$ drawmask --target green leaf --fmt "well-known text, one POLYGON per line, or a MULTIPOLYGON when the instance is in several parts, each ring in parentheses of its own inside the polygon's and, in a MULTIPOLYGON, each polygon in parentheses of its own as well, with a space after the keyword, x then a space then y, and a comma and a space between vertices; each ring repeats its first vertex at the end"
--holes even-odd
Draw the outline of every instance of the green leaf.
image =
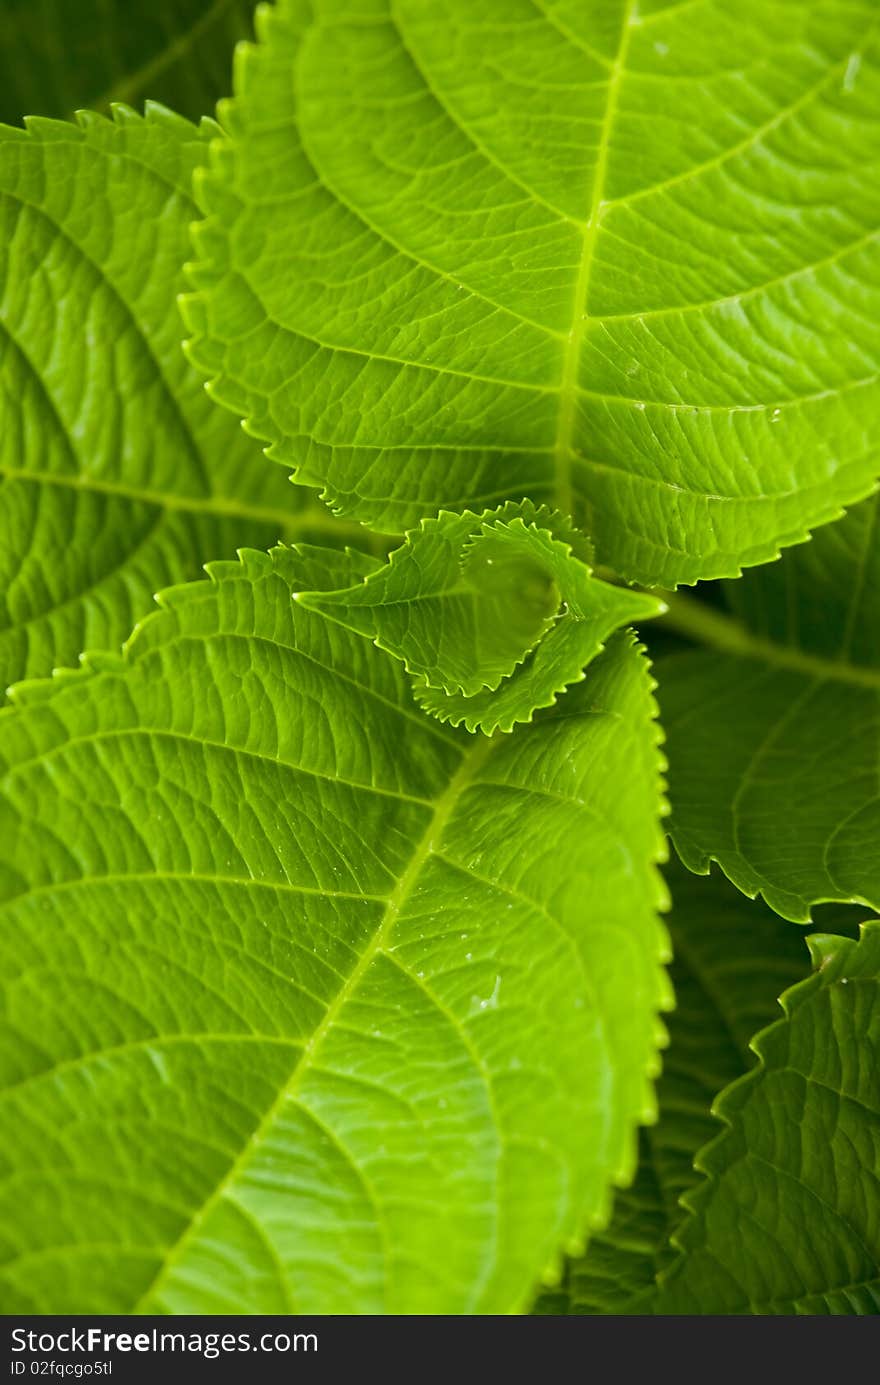
POLYGON ((880 628, 880 528, 878 524, 879 497, 875 495, 853 509, 845 518, 818 533, 812 542, 787 553, 782 560, 749 573, 744 581, 723 585, 726 604, 757 640, 771 644, 770 655, 797 660, 802 654, 830 663, 831 669, 819 662, 815 671, 857 684, 880 687, 880 628))
POLYGON ((677 1005, 668 1022, 670 1044, 663 1056, 663 1072, 657 1086, 659 1123, 640 1132, 639 1170, 631 1188, 616 1193, 612 1222, 591 1241, 584 1256, 568 1263, 560 1289, 545 1294, 535 1310, 542 1313, 613 1314, 653 1312, 657 1272, 674 1257, 668 1239, 683 1219, 680 1197, 700 1180, 692 1160, 718 1130, 710 1108, 717 1093, 752 1067, 751 1036, 778 1016, 777 996, 808 973, 808 958, 802 935, 761 904, 748 901, 716 871, 707 879, 696 877, 672 861, 665 872, 674 903, 668 920, 674 955, 670 973, 677 1005))
POLYGON ((193 357, 211 379, 215 395, 243 416, 301 483, 321 488, 337 512, 398 532, 442 508, 471 508, 526 496, 570 514, 595 539, 597 560, 628 580, 668 586, 736 572, 769 558, 868 493, 878 469, 878 443, 867 422, 877 414, 880 347, 879 181, 877 148, 878 40, 874 0, 743 0, 734 7, 707 0, 672 6, 632 1, 448 0, 441 10, 421 0, 283 0, 258 12, 259 45, 240 52, 228 122, 231 135, 202 185, 206 212, 189 306, 193 357))
POLYGON ((679 596, 671 601, 670 620, 716 646, 715 650, 671 656, 660 661, 663 712, 670 762, 671 831, 677 850, 691 870, 705 871, 713 858, 745 894, 759 893, 784 917, 806 922, 812 905, 828 899, 880 907, 880 804, 877 797, 876 761, 880 752, 880 548, 876 541, 877 498, 870 498, 839 523, 820 531, 809 545, 790 551, 775 565, 750 574, 724 591, 740 617, 736 621, 679 596))
MULTIPOLYGON (((461 515, 444 512, 408 536, 403 547, 392 552, 389 563, 366 577, 359 585, 338 592, 297 594, 298 600, 347 626, 405 662, 408 671, 434 687, 470 696, 485 688, 496 689, 540 639, 558 614, 561 593, 544 549, 555 542, 549 533, 527 528, 521 519, 502 519, 490 511, 481 516, 466 511, 461 515)), ((563 548, 562 563, 570 555, 563 548)))
POLYGON ((218 99, 229 93, 232 45, 251 34, 252 5, 246 0, 74 0, 4 0, 0 42, 0 120, 13 124, 25 114, 66 117, 82 106, 106 108, 115 100, 137 104, 146 98, 161 101, 194 120, 212 112, 218 99))
POLYGON ((559 692, 577 680, 614 630, 630 622, 661 613, 666 608, 652 596, 609 585, 591 576, 591 569, 545 526, 556 518, 533 507, 509 505, 483 514, 442 512, 437 519, 424 521, 387 563, 355 586, 339 592, 297 593, 297 600, 371 639, 381 648, 401 659, 412 674, 417 700, 441 719, 490 733, 530 719, 537 707, 551 706, 559 692))
POLYGON ((860 942, 820 935, 810 940, 819 971, 782 998, 786 1017, 758 1035, 753 1044, 761 1066, 725 1091, 715 1109, 729 1127, 699 1157, 707 1181, 689 1199, 693 1213, 679 1237, 682 1254, 663 1284, 656 1311, 666 1314, 875 1314, 880 1312, 880 1086, 880 925, 867 924, 860 942))
POLYGON ((78 125, 32 120, 28 131, 0 128, 0 318, 0 689, 13 682, 75 661, 83 648, 118 647, 163 585, 197 576, 205 560, 232 554, 242 542, 266 546, 282 535, 299 536, 335 523, 271 468, 259 466, 258 448, 227 413, 214 407, 180 349, 181 325, 176 304, 194 210, 190 183, 217 128, 205 123, 200 130, 154 106, 144 119, 117 107, 113 121, 83 116, 78 125))
POLYGON ((658 876, 660 789, 650 678, 631 635, 617 635, 561 709, 508 736, 473 738, 440 726, 415 708, 402 664, 290 597, 300 589, 351 584, 372 566, 366 556, 282 549, 211 566, 212 581, 164 593, 161 611, 142 623, 122 657, 94 656, 83 671, 21 686, 0 717, 0 876, 5 1004, 3 1121, 16 1135, 0 1149, 2 1299, 7 1312, 508 1312, 525 1306, 540 1272, 607 1214, 609 1182, 632 1175, 635 1123, 652 1113, 659 1007, 667 1004, 658 876))

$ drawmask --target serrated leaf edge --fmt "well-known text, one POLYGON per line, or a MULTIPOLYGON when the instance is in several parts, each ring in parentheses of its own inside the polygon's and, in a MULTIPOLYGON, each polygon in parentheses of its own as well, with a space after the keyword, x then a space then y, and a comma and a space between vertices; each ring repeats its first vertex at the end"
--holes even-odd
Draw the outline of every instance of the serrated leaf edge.
POLYGON ((880 901, 861 895, 823 895, 812 898, 799 909, 794 904, 798 897, 776 888, 769 882, 754 884, 756 873, 750 869, 740 869, 735 861, 731 861, 725 853, 719 854, 691 849, 690 844, 679 841, 673 829, 670 836, 677 856, 684 866, 696 876, 709 876, 712 865, 717 865, 727 880, 749 899, 761 898, 772 910, 786 921, 807 926, 814 922, 812 915, 813 908, 826 904, 846 904, 865 908, 876 914, 880 908, 880 901))
MULTIPOLYGON (((659 1116, 654 1084, 662 1067, 661 1054, 669 1040, 662 1016, 674 1008, 675 1001, 666 967, 672 955, 670 934, 661 916, 669 910, 672 901, 659 867, 668 859, 668 838, 662 824, 669 811, 665 773, 669 765, 662 748, 665 740, 655 693, 657 684, 645 646, 637 641, 634 631, 617 632, 643 657, 642 675, 647 680, 646 719, 654 734, 647 754, 653 759, 658 822, 655 829, 654 852, 646 864, 655 884, 651 904, 656 912, 657 947, 655 955, 654 1046, 645 1064, 642 1091, 642 1109, 623 1134, 623 1150, 609 1177, 598 1208, 592 1213, 572 1213, 572 1228, 562 1232, 559 1246, 538 1276, 539 1282, 551 1285, 559 1281, 565 1256, 582 1254, 591 1233, 607 1228, 613 1213, 614 1189, 629 1186, 636 1171, 638 1155, 637 1132, 641 1125, 654 1124, 659 1116)), ((21 680, 10 687, 8 704, 0 707, 0 722, 51 696, 61 684, 90 679, 105 672, 120 673, 131 664, 144 633, 179 602, 190 600, 201 590, 206 594, 224 578, 245 579, 250 574, 262 575, 276 569, 276 554, 313 549, 313 544, 277 545, 268 552, 249 548, 237 549, 237 560, 216 560, 205 565, 206 578, 165 587, 153 596, 157 608, 138 621, 119 652, 83 651, 78 667, 57 669, 48 677, 21 680)), ((511 1310, 512 1314, 526 1313, 530 1307, 537 1289, 531 1289, 511 1310)))
POLYGON ((661 916, 671 909, 671 897, 660 868, 669 858, 668 839, 662 823, 670 811, 665 773, 669 765, 664 751, 665 733, 659 718, 659 705, 654 694, 658 685, 653 675, 649 652, 632 630, 617 631, 644 659, 643 671, 648 683, 647 719, 653 730, 651 753, 655 767, 655 780, 658 799, 658 820, 655 838, 655 854, 648 864, 656 885, 652 905, 657 913, 658 946, 655 958, 658 984, 655 1015, 655 1048, 645 1065, 642 1110, 625 1135, 622 1155, 607 1184, 599 1207, 594 1214, 583 1219, 580 1232, 563 1241, 559 1249, 547 1263, 534 1289, 513 1312, 528 1312, 541 1288, 553 1288, 561 1281, 565 1257, 577 1258, 583 1255, 593 1234, 606 1230, 613 1216, 615 1191, 631 1186, 638 1166, 638 1130, 643 1126, 656 1124, 659 1114, 655 1085, 662 1068, 662 1050, 668 1046, 669 1038, 662 1016, 675 1008, 675 998, 666 966, 672 958, 671 935, 661 916))
POLYGON ((724 1167, 718 1160, 732 1134, 737 1118, 751 1091, 768 1072, 764 1051, 768 1041, 788 1024, 793 1016, 818 990, 849 980, 848 963, 862 949, 877 943, 880 963, 880 920, 867 920, 860 925, 860 936, 857 940, 822 932, 805 940, 815 969, 811 974, 783 992, 777 1000, 783 1015, 755 1033, 748 1046, 758 1060, 750 1070, 723 1088, 712 1103, 711 1112, 721 1125, 717 1134, 700 1148, 694 1158, 694 1168, 704 1176, 703 1181, 683 1194, 679 1201, 683 1213, 682 1220, 670 1234, 669 1243, 679 1253, 657 1276, 657 1291, 661 1293, 668 1287, 683 1264, 689 1251, 689 1237, 696 1233, 699 1219, 718 1182, 718 1171, 724 1167))
MULTIPOLYGON (((200 272, 214 277, 228 267, 228 255, 221 263, 206 252, 202 227, 209 231, 220 223, 212 208, 212 188, 221 188, 220 174, 223 160, 235 158, 228 130, 235 122, 248 68, 258 57, 260 49, 268 44, 272 25, 284 23, 276 7, 263 3, 257 6, 254 18, 255 41, 242 40, 235 47, 233 65, 233 95, 218 103, 217 112, 221 127, 221 138, 212 140, 206 165, 195 172, 194 197, 204 216, 191 227, 195 259, 183 267, 191 283, 200 272)), ((247 393, 230 377, 215 373, 213 366, 201 355, 200 345, 208 337, 203 328, 204 291, 194 284, 193 291, 180 295, 180 310, 190 336, 182 344, 189 362, 206 377, 205 389, 214 401, 238 415, 247 434, 265 445, 262 450, 269 460, 286 468, 296 484, 314 489, 334 516, 351 520, 350 510, 331 495, 326 484, 303 476, 301 464, 277 454, 283 440, 278 434, 261 429, 248 404, 247 393)), ((846 508, 880 491, 880 479, 874 478, 829 500, 810 524, 799 524, 767 543, 755 545, 737 559, 717 553, 706 559, 694 554, 694 562, 706 562, 698 576, 677 581, 671 590, 682 586, 693 587, 702 581, 740 578, 747 569, 777 560, 787 548, 809 541, 816 529, 844 517, 846 508)), ((371 532, 398 535, 400 530, 380 529, 366 521, 355 520, 371 532)), ((636 582, 639 576, 620 572, 622 580, 636 582)), ((845 465, 834 474, 837 481, 845 465)))
MULTIPOLYGON (((522 502, 509 500, 495 509, 478 512, 467 509, 460 511, 441 510, 435 515, 422 517, 417 525, 406 531, 403 543, 389 553, 388 567, 401 563, 413 537, 440 528, 445 520, 473 520, 472 531, 464 540, 461 552, 462 560, 479 539, 503 525, 519 525, 525 533, 546 534, 551 541, 566 550, 566 557, 581 564, 590 578, 596 575, 589 561, 574 551, 576 546, 590 543, 561 512, 535 503, 525 496, 522 502), (528 518, 514 511, 524 509, 532 512, 528 518), (548 526, 559 523, 559 530, 548 526)), ((434 684, 421 670, 413 667, 407 658, 389 647, 380 634, 369 638, 375 647, 400 660, 413 682, 413 693, 419 701, 419 689, 445 695, 467 697, 498 691, 522 666, 546 636, 547 631, 523 651, 508 674, 499 679, 494 686, 486 685, 474 695, 459 686, 434 684)), ((586 670, 581 669, 579 675, 571 678, 554 690, 550 700, 539 703, 529 716, 491 722, 464 713, 456 718, 456 714, 441 708, 428 708, 418 701, 425 714, 456 727, 464 724, 468 732, 484 731, 488 736, 496 730, 508 732, 516 725, 531 723, 535 711, 553 706, 561 693, 583 679, 586 670)), ((292 594, 293 599, 347 629, 354 629, 324 605, 322 598, 339 594, 349 588, 327 593, 298 592, 292 594)), ((656 612, 644 611, 643 620, 662 615, 666 608, 663 601, 644 592, 646 601, 656 601, 656 612)), ((605 648, 606 640, 597 649, 594 658, 605 648)), ((603 578, 596 577, 597 581, 610 586, 603 578)))

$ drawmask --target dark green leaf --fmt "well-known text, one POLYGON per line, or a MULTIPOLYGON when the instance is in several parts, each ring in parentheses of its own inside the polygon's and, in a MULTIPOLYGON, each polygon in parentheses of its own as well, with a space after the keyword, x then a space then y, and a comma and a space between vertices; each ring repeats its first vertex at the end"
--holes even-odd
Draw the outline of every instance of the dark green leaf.
POLYGON ((193 120, 213 113, 216 102, 230 91, 232 45, 250 35, 253 7, 248 0, 38 0, 4 0, 0 37, 0 120, 17 124, 24 115, 69 116, 82 107, 108 108, 113 101, 141 104, 146 98, 162 102, 193 120))
POLYGON ((664 658, 658 665, 670 765, 671 830, 677 849, 690 868, 702 872, 714 858, 742 891, 759 893, 784 917, 806 922, 812 905, 827 899, 880 907, 880 801, 877 794, 877 762, 880 749, 880 545, 876 540, 877 498, 870 498, 839 523, 819 531, 810 545, 790 551, 775 565, 750 574, 725 588, 741 619, 733 621, 677 596, 669 615, 718 648, 664 658))
POLYGON ((818 972, 783 997, 786 1016, 753 1041, 761 1066, 721 1094, 715 1109, 728 1127, 697 1160, 707 1179, 689 1199, 693 1212, 680 1235, 681 1257, 665 1278, 655 1311, 665 1314, 877 1314, 880 1310, 880 946, 880 924, 867 924, 861 942, 819 935, 810 940, 818 972))

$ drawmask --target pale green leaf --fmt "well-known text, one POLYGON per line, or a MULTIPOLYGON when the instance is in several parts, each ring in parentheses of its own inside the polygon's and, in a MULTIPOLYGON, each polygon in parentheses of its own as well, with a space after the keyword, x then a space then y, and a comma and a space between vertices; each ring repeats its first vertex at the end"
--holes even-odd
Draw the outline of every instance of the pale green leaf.
POLYGON ((355 586, 339 592, 297 593, 297 599, 373 641, 405 662, 421 704, 444 720, 491 732, 530 720, 536 708, 551 705, 560 691, 583 676, 583 671, 614 631, 627 623, 661 613, 666 608, 653 597, 594 579, 588 565, 546 527, 555 517, 532 507, 509 505, 483 515, 446 513, 422 523, 390 557, 390 561, 355 586))
POLYGON ((206 124, 200 130, 156 107, 144 119, 117 107, 114 121, 85 116, 77 126, 39 119, 28 130, 0 129, 0 687, 75 662, 83 647, 116 648, 152 604, 152 594, 164 585, 198 575, 204 561, 232 554, 242 542, 263 545, 335 522, 259 459, 258 449, 232 417, 212 404, 179 346, 182 328, 176 304, 192 218, 191 181, 217 128, 206 124))
POLYGON ((561 1286, 540 1299, 536 1311, 544 1313, 603 1314, 652 1313, 658 1272, 673 1256, 668 1239, 683 1219, 680 1199, 700 1178, 693 1164, 695 1155, 719 1130, 710 1109, 716 1094, 755 1064, 749 1045, 754 1033, 778 1017, 778 995, 808 974, 809 961, 803 936, 760 903, 747 900, 716 871, 707 880, 693 875, 672 860, 665 871, 674 904, 667 920, 675 954, 670 970, 677 1006, 668 1021, 670 1045, 663 1055, 663 1072, 657 1086, 659 1122, 641 1132, 639 1169, 632 1187, 616 1193, 612 1222, 591 1241, 584 1256, 569 1262, 561 1286))
POLYGON ((714 858, 739 888, 751 895, 759 893, 783 916, 805 922, 813 904, 828 899, 880 907, 880 801, 877 790, 877 764, 880 753, 880 551, 876 530, 878 500, 871 497, 839 523, 821 530, 809 545, 791 550, 779 562, 725 586, 725 594, 740 618, 734 620, 681 596, 672 599, 670 619, 716 648, 660 660, 661 695, 670 762, 671 830, 677 849, 690 868, 702 872, 714 858))
POLYGON ((869 492, 878 468, 877 417, 880 314, 877 13, 873 0, 700 0, 667 6, 654 0, 449 0, 441 6, 418 0, 283 0, 258 12, 259 44, 241 50, 228 122, 231 135, 202 186, 208 219, 200 230, 190 317, 193 355, 219 398, 240 413, 300 482, 321 488, 337 512, 398 532, 442 508, 472 508, 525 496, 570 514, 596 541, 597 559, 626 579, 667 586, 736 572, 770 557, 869 492))
POLYGON ((715 1109, 728 1127, 697 1160, 707 1179, 689 1199, 693 1214, 678 1237, 683 1254, 665 1278, 655 1311, 664 1314, 877 1314, 880 1310, 880 952, 880 925, 868 924, 860 942, 818 935, 810 940, 819 971, 782 998, 786 1016, 754 1039, 761 1066, 721 1094, 715 1109))
POLYGON ((25 115, 68 116, 81 106, 106 107, 115 100, 138 104, 146 98, 160 101, 194 120, 213 112, 216 101, 229 93, 233 44, 250 35, 253 6, 246 0, 37 0, 4 0, 0 36, 0 120, 16 124, 25 115))
POLYGON ((650 677, 631 636, 618 634, 559 709, 508 736, 474 737, 442 727, 415 708, 403 664, 290 598, 295 590, 351 584, 372 566, 365 556, 282 549, 211 567, 212 581, 170 591, 124 652, 92 658, 83 671, 21 686, 0 717, 0 875, 5 999, 3 1124, 16 1135, 0 1147, 0 1242, 5 1312, 506 1312, 526 1306, 540 1272, 606 1214, 610 1184, 632 1175, 635 1123, 651 1114, 666 938, 657 920, 660 788, 650 677))

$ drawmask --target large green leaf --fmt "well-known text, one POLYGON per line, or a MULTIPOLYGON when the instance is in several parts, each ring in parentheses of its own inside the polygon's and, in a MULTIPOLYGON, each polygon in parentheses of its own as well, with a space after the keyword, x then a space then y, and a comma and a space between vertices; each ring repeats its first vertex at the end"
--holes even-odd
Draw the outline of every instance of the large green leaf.
POLYGON ((509 505, 482 514, 443 512, 411 533, 385 564, 351 587, 335 592, 297 593, 297 599, 363 635, 406 663, 419 704, 443 720, 491 733, 531 719, 536 709, 553 705, 559 692, 583 677, 583 671, 615 630, 633 621, 659 614, 667 609, 654 597, 595 579, 588 565, 546 527, 557 517, 532 507, 509 505))
POLYGON ((715 1108, 729 1128, 704 1151, 697 1163, 708 1177, 690 1198, 693 1214, 679 1235, 682 1256, 666 1277, 655 1311, 665 1314, 878 1314, 880 1306, 880 925, 868 924, 860 942, 819 935, 810 940, 819 971, 782 998, 786 1016, 753 1041, 761 1066, 723 1093, 715 1108))
POLYGON ((756 1031, 778 1018, 778 995, 807 974, 809 963, 803 936, 761 904, 744 899, 716 870, 707 880, 694 876, 672 861, 665 872, 674 903, 668 919, 674 953, 670 974, 677 1005, 668 1022, 670 1043, 657 1089, 659 1123, 641 1132, 639 1170, 632 1187, 616 1194, 613 1221, 591 1241, 584 1256, 568 1263, 560 1288, 543 1296, 536 1311, 544 1313, 609 1314, 653 1312, 657 1271, 672 1259, 669 1237, 682 1221, 681 1196, 700 1180, 693 1162, 698 1151, 717 1134, 718 1126, 709 1109, 718 1092, 755 1064, 749 1043, 756 1031))
POLYGON ((240 543, 262 544, 336 523, 268 466, 231 416, 213 406, 180 349, 181 325, 176 305, 192 216, 191 181, 217 128, 206 124, 200 130, 156 107, 144 119, 117 107, 114 121, 84 116, 78 126, 44 120, 32 122, 28 131, 0 128, 0 694, 9 683, 75 662, 83 647, 118 647, 161 586, 198 575, 205 560, 232 555, 240 543))
POLYGON ((0 32, 0 120, 15 124, 25 115, 68 116, 81 106, 106 107, 112 100, 139 103, 145 98, 161 101, 194 120, 213 112, 216 101, 229 92, 233 44, 250 33, 252 6, 248 0, 38 0, 4 0, 0 32))
POLYGON ((712 651, 674 655, 660 661, 662 702, 670 761, 671 831, 679 853, 692 870, 703 871, 714 858, 734 882, 749 895, 760 892, 772 907, 794 921, 808 920, 812 904, 825 900, 852 901, 880 908, 880 802, 877 795, 877 761, 880 754, 880 552, 876 528, 878 499, 870 498, 839 523, 821 530, 809 545, 788 552, 777 564, 753 573, 724 589, 739 618, 734 621, 686 598, 674 597, 671 616, 715 647, 712 651))
POLYGON ((169 592, 120 657, 95 656, 83 671, 21 685, 0 717, 0 873, 5 1000, 3 1121, 16 1136, 0 1145, 0 1238, 4 1311, 65 1312, 502 1312, 524 1306, 541 1271, 607 1213, 610 1181, 632 1175, 635 1123, 652 1113, 659 1007, 669 1002, 659 962, 667 944, 657 921, 660 787, 650 678, 631 636, 618 635, 561 707, 509 736, 475 737, 443 727, 415 708, 403 665, 358 636, 291 601, 294 590, 350 584, 372 561, 322 550, 282 550, 212 567, 213 581, 169 592))
POLYGON ((667 585, 726 575, 768 558, 869 491, 880 463, 876 433, 880 347, 878 49, 875 0, 701 0, 671 5, 658 0, 449 0, 440 7, 417 0, 283 0, 258 12, 259 45, 242 51, 228 123, 232 137, 203 185, 206 211, 190 308, 194 358, 212 380, 213 393, 241 414, 302 483, 323 488, 337 512, 400 531, 439 509, 530 497, 571 513, 596 541, 597 558, 627 579, 667 585))

